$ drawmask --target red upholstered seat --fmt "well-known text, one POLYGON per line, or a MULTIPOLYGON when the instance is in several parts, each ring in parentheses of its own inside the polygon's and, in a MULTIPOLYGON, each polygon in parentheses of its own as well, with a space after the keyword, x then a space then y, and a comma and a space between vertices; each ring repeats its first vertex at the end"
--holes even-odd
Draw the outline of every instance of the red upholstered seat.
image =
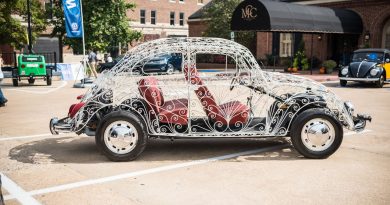
POLYGON ((219 105, 217 105, 214 98, 206 86, 201 86, 195 91, 197 96, 201 102, 204 110, 206 113, 210 121, 217 123, 221 123, 223 125, 237 125, 246 123, 248 119, 249 109, 247 106, 238 101, 233 101, 219 105))
POLYGON ((188 123, 187 111, 188 109, 188 100, 183 98, 181 99, 177 99, 165 101, 161 90, 158 86, 158 80, 154 77, 149 77, 139 80, 139 91, 142 97, 145 99, 149 106, 149 109, 153 110, 155 115, 157 115, 160 122, 165 123, 171 123, 185 125, 188 123))

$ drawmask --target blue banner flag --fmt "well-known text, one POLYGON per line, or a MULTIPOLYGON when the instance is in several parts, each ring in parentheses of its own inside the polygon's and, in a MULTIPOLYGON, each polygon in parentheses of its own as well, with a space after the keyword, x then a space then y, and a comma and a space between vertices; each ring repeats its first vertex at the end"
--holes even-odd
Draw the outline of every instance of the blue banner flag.
POLYGON ((82 25, 81 15, 82 15, 80 11, 80 1, 78 0, 62 0, 64 10, 65 20, 65 24, 67 36, 69 38, 81 38, 83 30, 82 25))

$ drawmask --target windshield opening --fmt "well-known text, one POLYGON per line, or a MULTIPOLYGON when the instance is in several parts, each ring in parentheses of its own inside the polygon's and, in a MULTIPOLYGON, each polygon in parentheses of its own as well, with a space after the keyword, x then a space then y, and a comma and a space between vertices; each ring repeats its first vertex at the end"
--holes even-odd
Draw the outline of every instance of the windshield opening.
POLYGON ((383 53, 379 52, 357 52, 359 53, 354 53, 352 60, 352 62, 359 62, 363 61, 374 62, 382 62, 383 60, 383 53))

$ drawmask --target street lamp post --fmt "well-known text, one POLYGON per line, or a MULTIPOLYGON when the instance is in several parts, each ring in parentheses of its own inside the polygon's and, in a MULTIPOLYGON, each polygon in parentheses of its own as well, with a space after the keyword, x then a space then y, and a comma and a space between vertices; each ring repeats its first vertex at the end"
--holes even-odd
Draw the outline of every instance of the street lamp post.
POLYGON ((31 20, 31 16, 30 5, 31 7, 30 2, 30 0, 27 0, 27 13, 28 29, 28 50, 30 55, 32 52, 32 37, 31 20))

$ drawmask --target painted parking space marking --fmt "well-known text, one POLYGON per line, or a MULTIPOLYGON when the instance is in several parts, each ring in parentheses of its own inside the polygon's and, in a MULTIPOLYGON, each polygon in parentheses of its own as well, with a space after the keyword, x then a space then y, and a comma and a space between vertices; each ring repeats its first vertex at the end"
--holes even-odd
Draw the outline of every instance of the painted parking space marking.
POLYGON ((41 134, 25 136, 8 137, 0 138, 0 142, 3 141, 20 140, 36 138, 40 138, 44 137, 49 138, 47 137, 51 138, 55 138, 61 136, 62 138, 63 134, 55 135, 50 134, 52 133, 47 133, 45 134, 41 134))
POLYGON ((61 83, 58 87, 50 88, 45 87, 43 88, 48 90, 40 91, 35 91, 39 88, 35 87, 28 87, 28 89, 25 89, 21 88, 19 89, 15 88, 5 89, 3 90, 11 91, 15 91, 28 93, 37 94, 47 94, 53 92, 66 86, 67 85, 67 81, 61 81, 61 83))
POLYGON ((360 132, 355 132, 351 131, 343 134, 345 135, 343 136, 357 135, 364 134, 365 133, 372 132, 372 130, 364 130, 360 132))
POLYGON ((5 175, 1 173, 0 173, 2 181, 2 184, 5 190, 6 190, 11 194, 7 196, 11 196, 14 199, 18 200, 21 204, 32 205, 39 205, 41 204, 28 193, 20 187, 18 185, 5 175))
MULTIPOLYGON (((176 164, 164 166, 143 170, 132 172, 111 176, 106 177, 87 180, 66 184, 35 190, 26 193, 31 196, 44 194, 61 191, 93 185, 105 183, 133 177, 151 174, 167 171, 198 165, 219 161, 234 158, 240 156, 272 151, 290 147, 290 144, 284 144, 282 145, 278 145, 270 147, 263 148, 251 150, 220 156, 199 160, 197 160, 176 164)), ((14 195, 8 195, 4 196, 5 200, 15 199, 14 195)))

